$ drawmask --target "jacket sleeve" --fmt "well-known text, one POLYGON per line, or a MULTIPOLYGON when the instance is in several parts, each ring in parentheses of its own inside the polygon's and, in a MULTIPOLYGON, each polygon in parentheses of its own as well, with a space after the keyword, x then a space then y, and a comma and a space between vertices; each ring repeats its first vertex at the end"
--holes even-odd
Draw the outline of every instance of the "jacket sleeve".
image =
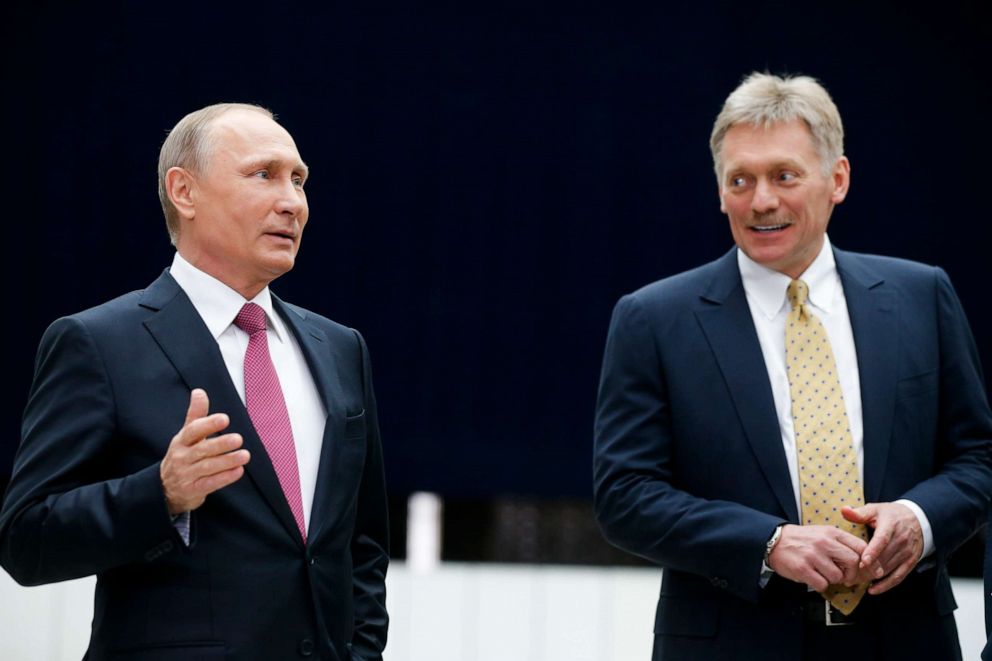
POLYGON ((71 317, 58 320, 44 334, 37 356, 34 380, 23 418, 21 442, 15 459, 13 474, 0 515, 0 563, 20 585, 34 585, 85 576, 130 563, 151 562, 176 547, 179 540, 168 514, 157 463, 125 477, 113 477, 115 445, 123 441, 117 437, 114 393, 96 342, 82 321, 71 317))
POLYGON ((939 338, 939 412, 935 453, 937 471, 934 476, 916 485, 903 496, 919 505, 925 512, 933 530, 935 550, 939 565, 984 523, 992 488, 992 420, 977 349, 961 304, 946 274, 940 269, 934 269, 939 338))
POLYGON ((389 560, 388 511, 381 442, 368 350, 361 335, 355 331, 361 351, 366 422, 366 458, 358 496, 356 521, 351 543, 353 571, 355 625, 352 643, 353 654, 367 661, 381 660, 387 637, 388 621, 385 597, 385 578, 389 560))
POLYGON ((653 331, 635 294, 622 298, 615 308, 606 345, 596 411, 594 451, 594 494, 597 519, 607 539, 617 546, 663 566, 705 577, 714 585, 753 602, 760 597, 759 582, 765 545, 776 527, 786 520, 734 502, 701 498, 678 488, 678 473, 673 461, 675 443, 693 443, 695 439, 673 437, 666 379, 677 377, 663 374, 663 363, 653 331))

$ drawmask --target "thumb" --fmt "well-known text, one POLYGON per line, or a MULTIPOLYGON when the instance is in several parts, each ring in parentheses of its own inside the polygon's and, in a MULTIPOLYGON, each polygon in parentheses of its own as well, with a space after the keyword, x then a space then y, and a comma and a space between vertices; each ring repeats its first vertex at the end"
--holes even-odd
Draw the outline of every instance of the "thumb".
POLYGON ((208 414, 209 408, 209 401, 206 393, 203 389, 198 388, 191 390, 190 397, 190 401, 184 425, 189 423, 196 419, 204 417, 208 414))
POLYGON ((841 507, 841 513, 845 520, 855 523, 864 524, 869 524, 877 517, 877 507, 873 504, 868 504, 857 508, 846 506, 841 507))

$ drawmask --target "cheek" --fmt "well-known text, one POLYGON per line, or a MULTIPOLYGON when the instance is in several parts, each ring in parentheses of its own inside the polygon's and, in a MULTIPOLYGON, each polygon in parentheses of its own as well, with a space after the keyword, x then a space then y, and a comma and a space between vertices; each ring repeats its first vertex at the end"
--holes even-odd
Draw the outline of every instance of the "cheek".
POLYGON ((740 228, 745 226, 748 215, 747 205, 739 202, 727 201, 724 205, 724 210, 729 220, 731 227, 735 229, 740 228))

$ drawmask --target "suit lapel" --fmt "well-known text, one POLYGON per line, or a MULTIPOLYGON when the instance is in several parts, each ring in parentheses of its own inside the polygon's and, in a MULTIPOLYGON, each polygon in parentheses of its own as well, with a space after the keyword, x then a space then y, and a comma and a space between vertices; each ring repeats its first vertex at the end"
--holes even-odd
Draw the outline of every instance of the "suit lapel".
POLYGON ((876 502, 880 494, 891 438, 897 376, 897 319, 892 291, 885 287, 883 279, 870 271, 858 256, 834 249, 835 259, 844 289, 856 350, 861 391, 864 438, 864 491, 866 502, 876 502))
POLYGON ((300 347, 327 414, 323 435, 315 491, 311 508, 308 542, 312 545, 327 526, 328 518, 334 511, 341 511, 345 508, 334 508, 331 499, 334 493, 332 474, 336 453, 339 449, 339 444, 334 442, 334 438, 340 438, 344 427, 345 413, 341 403, 343 399, 339 370, 344 361, 338 346, 330 341, 322 331, 307 318, 307 313, 299 308, 288 305, 273 295, 273 305, 292 331, 300 347))
POLYGON ((227 431, 240 433, 244 440, 244 447, 250 451, 252 459, 246 466, 246 472, 291 535, 302 545, 297 525, 266 451, 249 418, 245 407, 235 389, 217 344, 190 301, 167 271, 144 291, 138 304, 158 312, 145 321, 144 325, 173 365, 189 389, 202 388, 209 394, 211 412, 225 412, 231 421, 227 431))
POLYGON ((716 262, 716 274, 707 290, 701 295, 702 305, 695 313, 703 329, 729 390, 747 439, 780 505, 791 521, 799 521, 794 492, 784 451, 772 393, 764 360, 740 277, 735 249, 716 262))

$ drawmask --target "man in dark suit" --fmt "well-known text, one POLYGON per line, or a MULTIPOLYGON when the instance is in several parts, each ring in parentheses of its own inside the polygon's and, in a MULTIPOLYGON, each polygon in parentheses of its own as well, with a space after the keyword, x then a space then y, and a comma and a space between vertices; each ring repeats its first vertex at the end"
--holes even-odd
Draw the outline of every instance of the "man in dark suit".
POLYGON ((985 625, 987 637, 987 642, 982 652, 981 661, 992 661, 992 540, 988 539, 992 531, 992 509, 990 509, 986 530, 986 537, 984 567, 983 575, 984 577, 984 595, 985 617, 985 625))
POLYGON ((832 247, 825 233, 833 207, 845 199, 850 179, 839 113, 826 91, 812 78, 752 74, 729 96, 715 124, 711 141, 721 203, 737 247, 711 264, 653 283, 621 299, 614 311, 605 352, 595 428, 594 485, 598 520, 610 542, 665 567, 655 626, 654 658, 669 661, 706 659, 961 659, 952 611, 955 607, 946 568, 947 557, 981 524, 992 486, 989 454, 992 424, 975 346, 963 312, 947 277, 942 270, 902 260, 844 252, 832 247))
POLYGON ((263 107, 222 103, 192 113, 178 123, 163 144, 159 164, 159 193, 176 253, 172 266, 147 288, 54 322, 42 339, 13 475, 0 518, 0 562, 20 584, 32 585, 96 574, 95 613, 87 659, 118 659, 381 659, 387 632, 384 579, 388 562, 387 517, 382 458, 368 352, 359 333, 272 296, 268 283, 292 268, 308 216, 304 185, 308 172, 292 138, 263 107))

